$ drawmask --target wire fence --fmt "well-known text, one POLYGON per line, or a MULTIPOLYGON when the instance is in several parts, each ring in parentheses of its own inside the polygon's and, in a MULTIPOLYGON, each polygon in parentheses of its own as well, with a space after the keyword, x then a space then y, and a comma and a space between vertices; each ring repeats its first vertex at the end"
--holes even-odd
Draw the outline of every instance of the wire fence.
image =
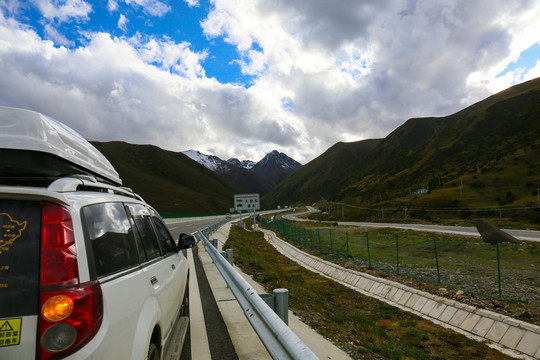
POLYGON ((269 221, 262 217, 262 225, 281 233, 285 238, 305 248, 317 251, 327 258, 346 260, 373 268, 430 282, 441 287, 443 292, 447 288, 453 288, 505 300, 525 302, 540 307, 540 244, 517 245, 505 243, 487 244, 481 240, 441 239, 431 235, 419 237, 395 233, 370 232, 353 229, 330 227, 320 227, 314 228, 280 220, 269 221))

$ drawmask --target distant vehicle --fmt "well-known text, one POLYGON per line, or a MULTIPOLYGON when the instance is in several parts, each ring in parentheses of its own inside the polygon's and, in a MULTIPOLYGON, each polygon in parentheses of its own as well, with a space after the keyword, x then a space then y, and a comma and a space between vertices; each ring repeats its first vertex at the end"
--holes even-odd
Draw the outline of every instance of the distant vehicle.
POLYGON ((231 218, 231 214, 230 213, 226 213, 225 215, 225 219, 227 219, 231 218))
POLYGON ((104 156, 73 130, 47 116, 27 110, 0 107, 0 233, 0 359, 147 359, 156 360, 162 358, 176 322, 188 315, 188 262, 180 250, 194 245, 194 239, 181 236, 177 245, 156 211, 134 192, 124 187, 117 173, 104 156))

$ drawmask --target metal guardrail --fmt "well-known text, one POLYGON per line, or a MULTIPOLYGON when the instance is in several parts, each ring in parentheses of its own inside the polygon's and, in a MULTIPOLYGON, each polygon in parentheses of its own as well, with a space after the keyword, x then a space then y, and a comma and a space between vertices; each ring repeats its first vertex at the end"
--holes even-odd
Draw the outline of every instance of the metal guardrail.
POLYGON ((319 359, 302 341, 279 317, 265 302, 247 282, 242 278, 209 241, 208 237, 220 227, 229 220, 223 220, 209 227, 198 230, 199 238, 203 243, 207 251, 240 305, 249 321, 269 353, 273 359, 303 359, 319 359))

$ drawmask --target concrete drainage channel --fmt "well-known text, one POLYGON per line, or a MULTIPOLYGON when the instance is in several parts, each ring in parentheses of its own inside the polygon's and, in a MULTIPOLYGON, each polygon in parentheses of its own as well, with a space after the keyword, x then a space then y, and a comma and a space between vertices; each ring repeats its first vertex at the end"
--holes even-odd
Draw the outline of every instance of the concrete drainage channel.
POLYGON ((540 359, 540 327, 513 318, 437 296, 408 287, 402 284, 379 278, 363 273, 343 268, 338 265, 305 253, 279 238, 273 231, 263 230, 266 240, 270 243, 281 253, 306 268, 343 284, 365 295, 376 298, 398 308, 413 313, 440 325, 454 330, 478 341, 487 341, 487 344, 513 357, 524 359, 540 359))

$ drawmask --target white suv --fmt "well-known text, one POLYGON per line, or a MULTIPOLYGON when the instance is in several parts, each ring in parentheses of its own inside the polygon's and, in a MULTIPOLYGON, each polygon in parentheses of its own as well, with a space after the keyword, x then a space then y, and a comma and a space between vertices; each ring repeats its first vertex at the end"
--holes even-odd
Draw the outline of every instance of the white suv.
POLYGON ((188 264, 180 249, 194 245, 193 238, 183 236, 177 245, 157 212, 129 189, 121 187, 121 181, 113 167, 91 144, 62 124, 41 114, 25 110, 0 107, 0 359, 146 359, 161 359, 177 322, 187 324, 188 264))

